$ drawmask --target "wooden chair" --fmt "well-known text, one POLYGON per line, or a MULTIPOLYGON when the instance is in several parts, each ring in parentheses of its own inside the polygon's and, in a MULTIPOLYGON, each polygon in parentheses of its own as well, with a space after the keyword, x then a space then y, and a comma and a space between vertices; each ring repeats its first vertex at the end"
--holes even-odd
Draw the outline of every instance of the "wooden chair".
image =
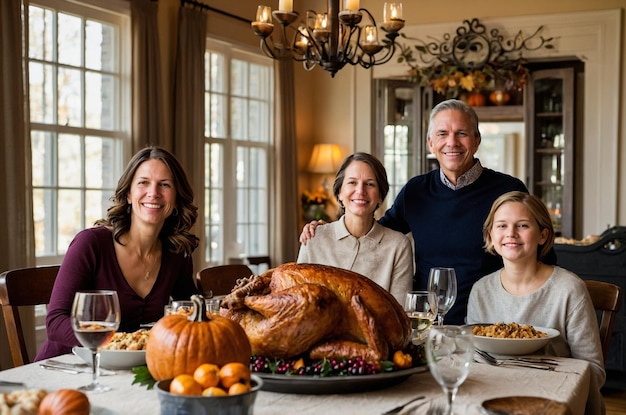
POLYGON ((237 280, 241 278, 249 277, 255 273, 247 266, 242 264, 229 264, 210 267, 205 268, 197 272, 196 277, 196 282, 203 293, 211 291, 214 296, 225 295, 230 293, 235 285, 237 280))
POLYGON ((253 256, 246 258, 247 263, 250 265, 252 270, 258 275, 267 270, 271 269, 271 260, 269 256, 253 256))
POLYGON ((602 346, 603 357, 605 362, 607 358, 614 324, 615 318, 621 306, 622 300, 622 291, 619 286, 609 283, 591 280, 584 280, 591 297, 595 309, 601 312, 600 323, 600 338, 602 346))
POLYGON ((0 274, 0 303, 2 307, 9 345, 13 361, 15 367, 32 362, 28 354, 18 307, 40 305, 49 303, 52 290, 60 266, 56 266, 25 268, 6 271, 0 274))

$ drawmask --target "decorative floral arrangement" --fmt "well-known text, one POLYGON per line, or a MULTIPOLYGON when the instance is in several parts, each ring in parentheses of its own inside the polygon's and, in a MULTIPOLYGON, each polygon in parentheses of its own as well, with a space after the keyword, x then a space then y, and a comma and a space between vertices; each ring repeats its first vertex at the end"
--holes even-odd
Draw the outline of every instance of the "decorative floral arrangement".
POLYGON ((327 194, 321 190, 318 190, 314 192, 310 192, 305 190, 302 195, 301 199, 303 207, 313 205, 313 204, 318 205, 325 205, 330 200, 327 194))
POLYGON ((329 216, 326 212, 326 206, 330 200, 329 196, 321 189, 319 189, 314 192, 304 191, 301 197, 302 208, 304 213, 304 220, 329 220, 329 216))
POLYGON ((528 68, 524 67, 521 58, 515 61, 493 62, 486 64, 479 69, 472 69, 464 68, 454 64, 442 64, 434 66, 419 66, 408 64, 412 67, 409 72, 409 77, 422 86, 430 86, 438 93, 447 97, 459 97, 463 91, 468 92, 501 88, 505 90, 516 90, 520 91, 525 87, 529 74, 528 68))
POLYGON ((476 19, 466 20, 456 30, 456 35, 445 34, 442 41, 425 41, 400 34, 404 38, 417 42, 412 46, 398 43, 401 51, 398 61, 405 62, 409 67, 409 77, 422 86, 430 86, 435 91, 449 98, 458 97, 463 93, 485 90, 521 91, 526 85, 530 71, 524 66, 526 61, 522 57, 522 52, 536 50, 541 48, 552 49, 552 38, 545 38, 539 34, 544 28, 540 26, 531 36, 525 36, 520 32, 511 39, 507 39, 495 28, 489 30, 476 19))

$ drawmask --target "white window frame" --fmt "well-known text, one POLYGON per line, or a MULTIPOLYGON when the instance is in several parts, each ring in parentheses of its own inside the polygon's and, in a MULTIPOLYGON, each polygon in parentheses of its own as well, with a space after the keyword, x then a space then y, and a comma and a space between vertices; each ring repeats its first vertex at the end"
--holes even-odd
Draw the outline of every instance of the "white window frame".
MULTIPOLYGON (((271 183, 274 176, 273 161, 273 125, 274 99, 273 76, 270 76, 268 88, 270 88, 269 113, 266 121, 268 142, 263 142, 233 139, 231 130, 230 106, 226 104, 226 129, 224 137, 217 137, 205 136, 202 144, 203 166, 205 162, 205 145, 218 144, 223 146, 223 165, 221 171, 223 180, 222 185, 221 224, 219 233, 221 238, 221 254, 216 258, 211 258, 208 247, 204 246, 202 256, 203 266, 230 263, 243 261, 245 256, 270 255, 270 231, 269 227, 271 183), (242 147, 249 148, 256 148, 265 151, 266 157, 265 163, 267 167, 265 189, 265 204, 264 209, 266 216, 262 221, 265 225, 265 240, 259 242, 262 247, 250 250, 245 247, 250 246, 248 241, 238 241, 237 228, 251 225, 240 222, 237 217, 237 205, 248 201, 238 201, 237 174, 237 149, 242 147)), ((226 62, 225 67, 225 73, 227 89, 225 93, 225 102, 230 103, 231 94, 230 79, 230 62, 236 59, 268 66, 273 74, 274 66, 271 60, 260 55, 218 40, 207 38, 206 50, 215 52, 224 56, 226 62)), ((203 219, 202 235, 206 245, 210 244, 211 240, 208 234, 208 225, 203 219)), ((202 192, 203 198, 199 199, 204 203, 207 199, 211 186, 205 180, 202 192)), ((205 205, 203 211, 208 212, 209 207, 205 205)), ((208 84, 204 90, 210 90, 208 84)))
MULTIPOLYGON (((119 176, 123 168, 126 157, 130 150, 131 104, 131 32, 130 3, 122 0, 81 0, 80 2, 72 0, 26 0, 25 5, 25 15, 24 30, 28 39, 28 5, 53 9, 68 14, 117 26, 119 28, 118 49, 119 86, 116 92, 119 94, 117 116, 119 124, 117 129, 113 131, 74 127, 68 128, 58 123, 29 123, 29 131, 41 131, 56 134, 68 133, 83 136, 96 135, 111 138, 117 141, 114 164, 115 175, 119 176)), ((52 226, 51 233, 44 236, 52 242, 52 247, 43 254, 36 257, 36 264, 40 266, 45 265, 58 264, 62 262, 67 247, 57 246, 58 237, 56 232, 56 226, 52 226)), ((24 52, 24 65, 28 78, 28 71, 29 53, 27 40, 24 52)), ((57 204, 50 206, 46 205, 46 215, 57 216, 57 204)), ((89 227, 93 223, 86 223, 85 214, 83 210, 80 228, 89 227)), ((56 160, 52 160, 51 171, 56 171, 56 160)), ((79 188, 84 198, 85 184, 83 183, 79 188)), ((53 192, 60 190, 54 186, 50 188, 53 192)), ((84 159, 84 153, 80 156, 84 159)))
MULTIPOLYGON (((83 0, 79 1, 53 0, 24 0, 24 26, 25 40, 29 37, 28 22, 28 9, 29 5, 52 9, 64 13, 117 26, 119 28, 118 49, 119 84, 117 93, 119 94, 118 129, 114 131, 103 131, 84 128, 68 128, 57 123, 28 123, 29 138, 32 131, 49 132, 55 134, 65 133, 83 136, 96 135, 119 140, 115 153, 115 159, 112 168, 116 177, 121 173, 126 154, 130 153, 131 103, 131 50, 130 3, 122 0, 83 0)), ((53 247, 44 255, 36 255, 36 265, 41 266, 61 263, 67 248, 57 246, 58 237, 56 226, 51 226, 50 234, 43 236, 53 242, 53 247)), ((35 336, 36 350, 40 348, 46 337, 45 322, 46 306, 35 306, 34 310, 35 336)), ((25 77, 29 81, 29 47, 27 39, 23 53, 24 59, 25 77)), ((82 194, 83 206, 84 210, 81 215, 81 227, 89 227, 92 223, 85 223, 85 182, 79 188, 82 194)), ((55 202, 53 206, 45 205, 46 214, 56 218, 58 209, 55 202)), ((56 160, 52 154, 50 171, 57 171, 56 160)), ((85 152, 81 156, 84 164, 85 152)), ((57 191, 60 189, 52 187, 51 190, 57 191)), ((30 188, 34 190, 32 183, 30 188)))

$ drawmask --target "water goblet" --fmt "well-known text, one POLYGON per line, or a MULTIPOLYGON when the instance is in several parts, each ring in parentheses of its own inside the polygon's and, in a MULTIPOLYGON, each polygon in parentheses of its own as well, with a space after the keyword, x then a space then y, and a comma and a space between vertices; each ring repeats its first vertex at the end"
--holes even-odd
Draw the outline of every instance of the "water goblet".
POLYGON ((435 379, 441 386, 447 399, 448 407, 447 415, 451 415, 454 401, 460 385, 463 383, 469 374, 474 351, 473 338, 471 330, 456 326, 433 326, 430 330, 426 343, 426 356, 430 372, 435 379))
POLYGON ((456 276, 454 268, 438 267, 433 267, 430 270, 427 290, 435 295, 437 299, 437 313, 438 315, 437 322, 439 326, 443 326, 444 316, 455 303, 457 294, 457 285, 456 276))
POLYGON ((423 343, 424 334, 431 326, 437 314, 437 300, 433 294, 427 291, 409 291, 406 295, 404 309, 408 316, 411 322, 412 334, 411 338, 414 343, 419 344, 423 343))
POLYGON ((75 335, 82 345, 91 351, 92 359, 92 382, 88 385, 82 386, 77 390, 92 392, 103 392, 112 389, 98 382, 100 359, 99 348, 108 342, 119 327, 120 321, 120 307, 117 292, 108 290, 76 291, 71 312, 71 322, 75 335))

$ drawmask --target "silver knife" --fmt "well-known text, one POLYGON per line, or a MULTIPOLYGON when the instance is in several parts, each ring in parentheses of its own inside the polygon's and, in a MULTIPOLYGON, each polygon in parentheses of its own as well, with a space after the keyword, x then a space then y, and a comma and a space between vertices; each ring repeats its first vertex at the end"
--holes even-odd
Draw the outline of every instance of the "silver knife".
MULTIPOLYGON (((76 374, 81 373, 92 373, 91 366, 85 363, 84 364, 80 363, 76 364, 61 362, 52 360, 48 360, 44 363, 42 363, 39 365, 46 369, 62 371, 66 373, 76 374)), ((113 375, 117 374, 113 371, 100 368, 98 373, 103 376, 113 375)))
POLYGON ((0 380, 0 386, 25 386, 25 384, 21 382, 14 382, 10 381, 0 380))
POLYGON ((54 370, 64 372, 64 373, 75 374, 84 373, 82 372, 77 371, 79 370, 70 369, 59 366, 55 366, 41 363, 40 366, 45 369, 50 370, 54 370))

